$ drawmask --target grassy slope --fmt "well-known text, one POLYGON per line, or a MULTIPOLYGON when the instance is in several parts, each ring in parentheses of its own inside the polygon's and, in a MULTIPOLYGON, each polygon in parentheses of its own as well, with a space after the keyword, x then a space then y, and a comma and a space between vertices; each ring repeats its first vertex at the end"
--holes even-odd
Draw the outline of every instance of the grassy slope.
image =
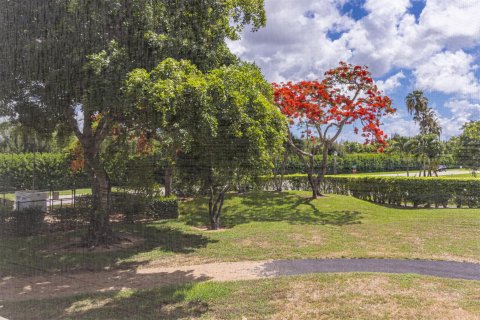
POLYGON ((406 275, 360 274, 323 274, 262 280, 222 283, 208 282, 140 291, 129 290, 39 301, 3 302, 2 315, 12 319, 243 319, 412 319, 476 319, 480 313, 480 282, 442 279, 438 278, 406 275))
POLYGON ((207 225, 206 211, 207 205, 206 200, 194 200, 182 204, 180 221, 162 221, 146 225, 118 226, 119 230, 133 232, 146 238, 145 244, 132 249, 106 253, 87 251, 65 254, 52 249, 52 244, 65 243, 67 237, 76 237, 80 233, 59 234, 37 237, 0 240, 0 274, 34 273, 35 268, 39 269, 73 271, 82 269, 97 270, 107 267, 127 267, 150 263, 167 266, 223 261, 349 257, 420 258, 480 262, 480 209, 407 209, 391 208, 370 203, 349 197, 333 195, 315 200, 308 199, 309 192, 294 192, 274 193, 262 192, 239 195, 228 195, 224 208, 223 224, 230 229, 217 232, 203 231, 191 227, 207 225))

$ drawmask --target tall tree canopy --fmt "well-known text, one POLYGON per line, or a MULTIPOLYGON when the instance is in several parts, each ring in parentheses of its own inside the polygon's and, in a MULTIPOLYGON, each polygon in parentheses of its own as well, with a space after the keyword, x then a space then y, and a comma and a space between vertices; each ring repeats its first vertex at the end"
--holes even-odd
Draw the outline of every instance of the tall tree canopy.
POLYGON ((282 150, 285 134, 285 120, 274 104, 271 86, 266 82, 258 68, 249 64, 226 66, 203 73, 187 61, 178 61, 168 59, 149 72, 141 68, 131 72, 126 86, 128 95, 139 110, 151 110, 153 116, 146 129, 159 136, 180 137, 175 141, 171 140, 172 156, 184 182, 192 186, 197 186, 198 191, 209 194, 210 200, 209 213, 211 228, 216 229, 220 227, 220 218, 225 193, 235 185, 244 183, 259 175, 268 173, 272 168, 273 155, 282 150))
POLYGON ((236 58, 227 50, 225 39, 237 39, 245 24, 252 25, 255 30, 265 24, 265 14, 262 0, 204 0, 182 1, 147 0, 75 0, 55 1, 33 0, 0 0, 0 58, 0 116, 9 116, 38 130, 53 129, 59 126, 66 126, 75 133, 82 147, 86 168, 91 178, 95 212, 92 216, 88 238, 92 244, 110 241, 111 235, 108 212, 109 206, 110 182, 99 154, 100 148, 115 122, 124 121, 133 110, 129 110, 123 99, 121 90, 128 72, 136 68, 152 68, 167 57, 189 59, 202 70, 233 62, 236 58))
POLYGON ((471 169, 473 173, 480 168, 480 121, 473 121, 467 123, 463 126, 463 130, 462 134, 458 137, 457 142, 457 146, 455 151, 455 155, 459 162, 463 165, 471 169))

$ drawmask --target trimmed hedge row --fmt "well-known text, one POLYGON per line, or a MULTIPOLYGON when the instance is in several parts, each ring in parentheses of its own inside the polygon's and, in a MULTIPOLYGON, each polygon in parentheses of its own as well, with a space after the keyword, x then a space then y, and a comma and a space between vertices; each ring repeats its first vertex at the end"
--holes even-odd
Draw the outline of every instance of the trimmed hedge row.
POLYGON ((51 190, 67 189, 74 187, 83 187, 88 186, 88 178, 84 172, 75 173, 70 170, 71 157, 65 154, 43 153, 35 154, 35 171, 34 169, 34 154, 0 154, 0 188, 4 191, 32 189, 33 185, 34 173, 35 172, 35 189, 40 190, 53 189, 51 190))
MULTIPOLYGON (((351 173, 354 166, 359 173, 371 172, 402 171, 408 169, 412 171, 419 170, 422 166, 420 161, 411 157, 410 160, 395 154, 375 153, 359 153, 357 154, 347 154, 337 157, 337 163, 336 167, 337 173, 351 173)), ((292 155, 286 165, 286 172, 290 174, 307 172, 303 163, 296 157, 292 155)), ((445 155, 439 159, 439 163, 448 167, 457 167, 458 164, 454 161, 453 157, 449 155, 445 155)), ((334 161, 333 156, 329 156, 327 173, 333 173, 334 169, 334 161)), ((317 163, 320 163, 320 159, 318 156, 317 163)))
MULTIPOLYGON (((111 203, 112 209, 114 212, 124 214, 126 223, 135 221, 135 217, 141 215, 146 215, 155 219, 178 219, 178 202, 177 198, 173 196, 167 197, 160 197, 129 193, 117 192, 112 192, 111 203)), ((83 208, 90 207, 91 203, 91 196, 81 196, 76 199, 76 203, 78 207, 83 208)))
MULTIPOLYGON (((416 207, 423 205, 427 207, 433 206, 438 207, 442 206, 445 207, 449 204, 453 204, 459 207, 480 208, 480 179, 465 178, 461 179, 456 178, 440 179, 433 177, 424 178, 406 177, 357 177, 327 176, 324 183, 321 187, 324 193, 330 193, 346 195, 351 195, 357 198, 382 204, 401 205, 412 205, 416 207)), ((287 175, 284 182, 286 189, 295 190, 311 190, 306 175, 287 175)), ((273 180, 267 179, 263 181, 263 188, 267 190, 274 190, 273 180)))

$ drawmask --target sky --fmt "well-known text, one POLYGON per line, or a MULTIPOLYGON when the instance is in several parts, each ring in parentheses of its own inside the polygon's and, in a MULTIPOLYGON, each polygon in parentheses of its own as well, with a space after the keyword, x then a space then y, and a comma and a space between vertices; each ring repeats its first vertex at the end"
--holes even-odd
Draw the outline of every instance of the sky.
MULTIPOLYGON (((429 99, 429 106, 436 111, 442 127, 442 140, 460 134, 462 125, 471 120, 480 120, 480 0, 265 0, 268 26, 256 32, 245 28, 241 40, 229 43, 231 50, 244 60, 256 63, 269 81, 276 82, 321 79, 326 70, 336 67, 341 60, 354 64, 368 66, 380 88, 392 99, 397 114, 383 119, 383 127, 388 134, 398 133, 409 137, 418 133, 418 128, 406 110, 405 98, 408 93, 416 89, 422 90, 429 99)), ((361 140, 348 131, 342 140, 361 140)))

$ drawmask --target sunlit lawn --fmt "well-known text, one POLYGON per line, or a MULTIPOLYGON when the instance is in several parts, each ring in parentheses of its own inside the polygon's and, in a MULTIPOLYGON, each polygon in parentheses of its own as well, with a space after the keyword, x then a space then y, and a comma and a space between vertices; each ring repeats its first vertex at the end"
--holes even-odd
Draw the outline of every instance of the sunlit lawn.
POLYGON ((47 300, 15 302, 2 302, 1 314, 10 319, 259 319, 465 319, 477 319, 480 312, 480 282, 444 279, 409 275, 363 274, 322 274, 262 280, 217 283, 213 282, 196 283, 138 291, 127 289, 123 291, 93 294, 47 300))
POLYGON ((154 223, 130 225, 117 225, 115 230, 133 233, 146 239, 144 244, 133 248, 109 252, 96 252, 85 249, 72 253, 56 249, 71 238, 80 236, 81 232, 60 233, 26 238, 9 238, 0 240, 0 274, 40 273, 44 270, 68 271, 81 270, 100 270, 106 267, 128 267, 151 263, 167 266, 182 265, 220 261, 349 257, 416 258, 480 262, 480 209, 413 209, 391 208, 344 196, 332 195, 314 200, 309 199, 309 192, 260 192, 239 195, 230 193, 225 202, 222 223, 227 229, 219 231, 205 231, 198 228, 207 225, 207 201, 201 199, 181 203, 180 221, 161 221, 154 223))

